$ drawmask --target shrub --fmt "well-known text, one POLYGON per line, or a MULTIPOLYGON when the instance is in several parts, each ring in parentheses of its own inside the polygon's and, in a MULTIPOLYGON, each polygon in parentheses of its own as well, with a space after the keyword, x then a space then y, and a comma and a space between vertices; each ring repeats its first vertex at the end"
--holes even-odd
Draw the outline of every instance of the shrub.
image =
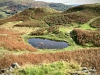
POLYGON ((85 46, 85 45, 89 46, 90 44, 90 47, 92 43, 92 46, 96 46, 100 47, 100 32, 99 31, 87 30, 78 29, 74 29, 71 33, 71 35, 74 41, 77 43, 85 46))

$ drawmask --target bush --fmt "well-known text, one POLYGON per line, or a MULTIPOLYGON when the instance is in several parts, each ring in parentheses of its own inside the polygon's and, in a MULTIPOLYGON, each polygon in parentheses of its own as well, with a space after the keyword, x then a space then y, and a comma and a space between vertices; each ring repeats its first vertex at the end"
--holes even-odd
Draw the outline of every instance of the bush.
POLYGON ((92 46, 90 45, 100 47, 100 32, 99 31, 87 30, 78 29, 74 29, 71 33, 71 35, 74 41, 78 44, 80 44, 84 46, 90 46, 88 45, 92 46))

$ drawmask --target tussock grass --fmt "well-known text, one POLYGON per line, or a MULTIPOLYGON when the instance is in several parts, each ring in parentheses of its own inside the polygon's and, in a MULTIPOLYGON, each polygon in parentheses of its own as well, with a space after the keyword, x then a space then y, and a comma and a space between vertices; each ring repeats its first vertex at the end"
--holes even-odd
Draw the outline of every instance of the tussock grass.
POLYGON ((48 63, 46 63, 38 65, 33 65, 35 66, 32 65, 28 66, 22 70, 19 70, 19 74, 22 75, 70 75, 70 72, 77 70, 79 70, 81 68, 79 64, 78 66, 78 64, 73 62, 69 63, 64 61, 59 61, 55 62, 46 64, 48 63))

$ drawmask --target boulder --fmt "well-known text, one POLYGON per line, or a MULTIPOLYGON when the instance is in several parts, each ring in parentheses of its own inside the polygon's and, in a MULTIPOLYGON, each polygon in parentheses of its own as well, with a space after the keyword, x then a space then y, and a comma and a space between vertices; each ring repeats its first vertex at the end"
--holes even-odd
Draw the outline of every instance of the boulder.
POLYGON ((12 64, 11 67, 14 68, 20 68, 20 65, 16 62, 12 64))
POLYGON ((97 75, 96 70, 96 69, 92 67, 93 68, 87 69, 86 67, 82 67, 82 69, 78 71, 72 72, 69 74, 74 75, 97 75))
POLYGON ((88 70, 87 67, 82 67, 82 72, 84 70, 88 70))
POLYGON ((1 72, 4 73, 6 72, 6 69, 1 69, 1 72))
POLYGON ((16 69, 20 68, 21 66, 16 62, 12 64, 10 64, 12 65, 4 69, 1 69, 1 73, 3 74, 0 74, 1 75, 11 75, 11 71, 12 72, 16 69))

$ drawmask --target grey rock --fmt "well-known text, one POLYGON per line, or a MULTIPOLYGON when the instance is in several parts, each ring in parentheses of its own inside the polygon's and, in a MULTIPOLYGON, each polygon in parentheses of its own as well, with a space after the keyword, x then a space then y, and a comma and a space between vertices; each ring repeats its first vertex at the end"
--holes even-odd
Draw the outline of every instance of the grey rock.
POLYGON ((82 67, 82 72, 84 70, 88 70, 87 67, 82 67))
POLYGON ((11 73, 16 69, 20 68, 22 66, 18 66, 20 65, 16 62, 14 63, 10 66, 4 69, 1 69, 1 73, 3 74, 0 74, 1 75, 13 75, 11 73))
POLYGON ((14 68, 20 68, 19 64, 16 62, 11 65, 13 69, 14 68))
POLYGON ((90 71, 88 70, 83 70, 84 73, 88 73, 90 71))
POLYGON ((89 69, 85 67, 82 67, 82 69, 78 71, 72 72, 71 75, 97 75, 96 69, 92 67, 92 68, 89 69))
POLYGON ((15 69, 11 66, 9 68, 8 66, 8 71, 11 72, 15 69))
POLYGON ((1 74, 0 75, 6 75, 3 73, 1 74))
POLYGON ((1 69, 1 72, 4 73, 6 72, 6 69, 1 69))

